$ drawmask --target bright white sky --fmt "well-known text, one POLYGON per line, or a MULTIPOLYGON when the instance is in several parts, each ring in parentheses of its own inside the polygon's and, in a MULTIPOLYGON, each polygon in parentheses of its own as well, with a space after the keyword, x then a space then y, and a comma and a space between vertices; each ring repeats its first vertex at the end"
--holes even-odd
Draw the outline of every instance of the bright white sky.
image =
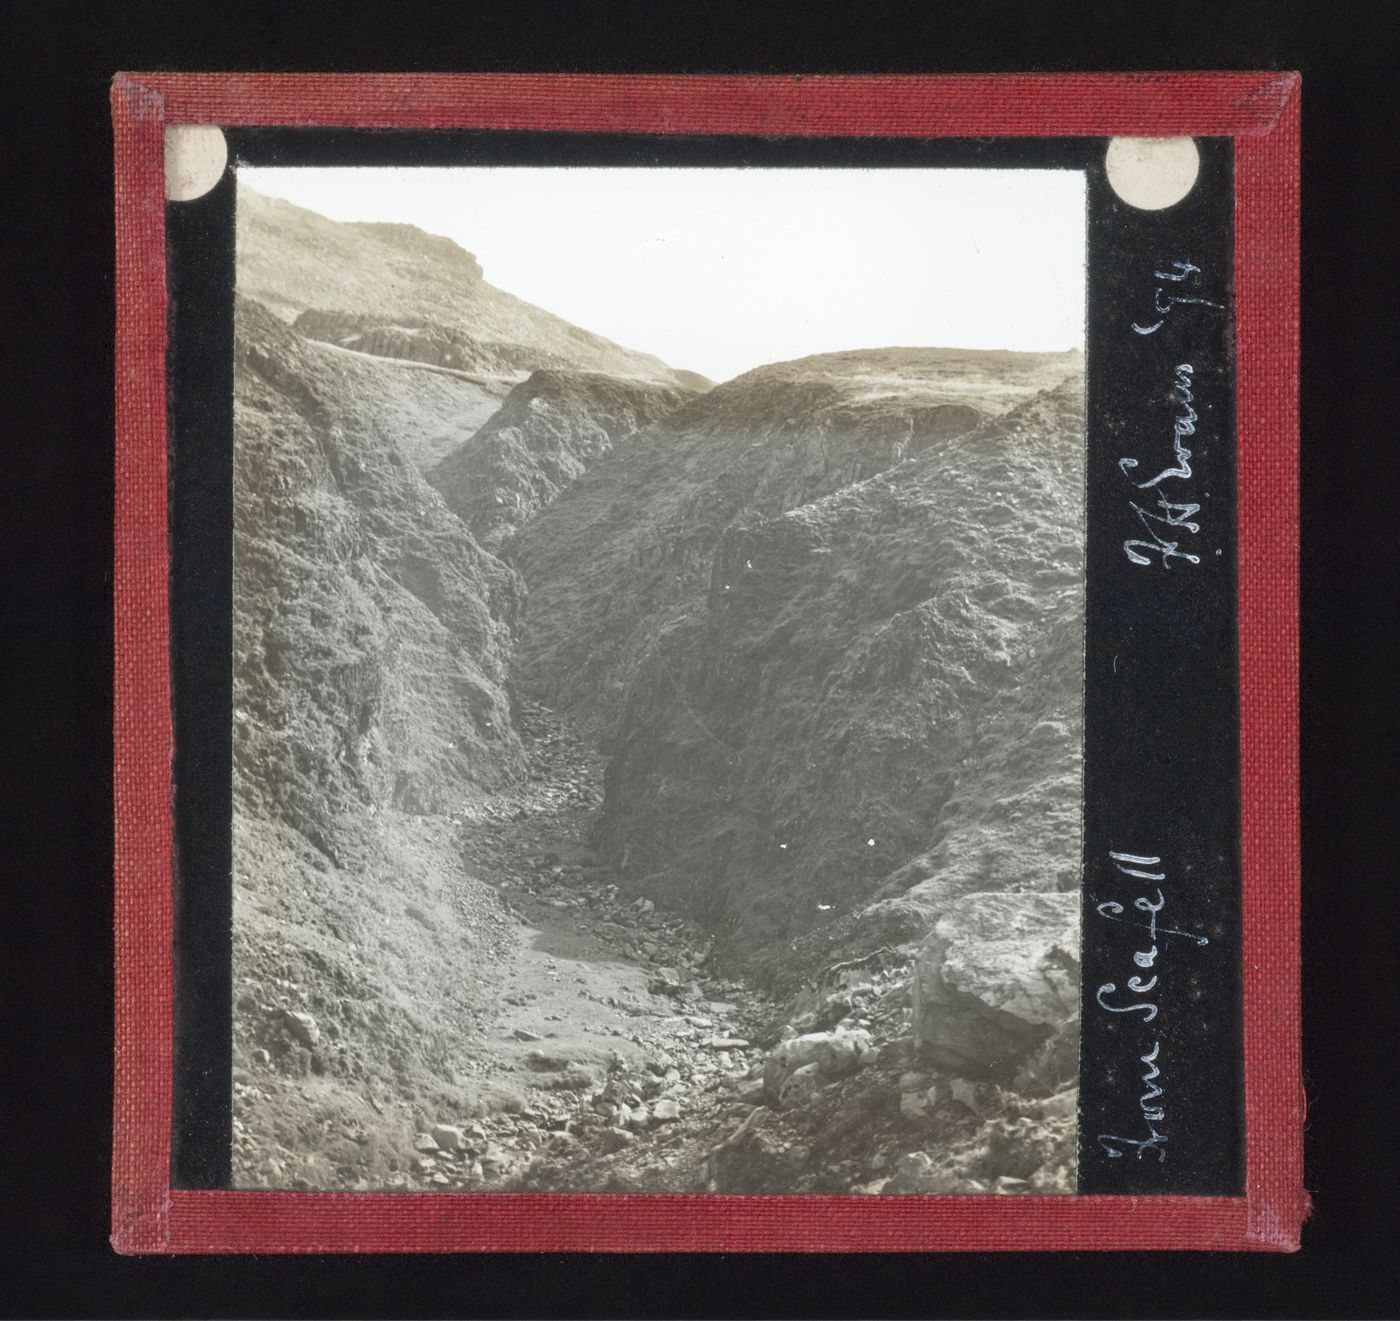
POLYGON ((899 346, 1061 350, 1084 345, 1085 195, 1083 173, 1068 170, 552 168, 244 168, 239 177, 256 188, 335 219, 407 222, 451 238, 478 256, 489 282, 596 333, 721 381, 761 364, 834 350, 899 346))

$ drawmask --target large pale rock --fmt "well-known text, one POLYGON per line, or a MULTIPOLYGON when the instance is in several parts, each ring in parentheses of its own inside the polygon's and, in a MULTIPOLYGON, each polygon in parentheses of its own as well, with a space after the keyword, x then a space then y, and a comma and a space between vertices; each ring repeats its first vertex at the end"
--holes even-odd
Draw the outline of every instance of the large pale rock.
POLYGON ((975 893, 958 900, 938 920, 917 961, 913 981, 914 1037, 921 1054, 942 1068, 971 1077, 1008 1078, 1025 1056, 1077 1013, 1079 992, 1079 896, 1071 893, 975 893))
POLYGON ((967 1191, 967 1180, 958 1174, 945 1157, 941 1161, 923 1152, 911 1152, 899 1158, 894 1175, 883 1191, 893 1194, 925 1194, 958 1193, 967 1191))
POLYGON ((874 1056, 874 1048, 869 1033, 863 1030, 851 1031, 838 1030, 795 1037, 780 1043, 765 1062, 763 1077, 764 1090, 770 1101, 779 1107, 795 1105, 815 1087, 836 1077, 855 1072, 874 1056), (806 1085, 795 1088, 787 1085, 799 1073, 806 1085))
POLYGON ((463 1129, 459 1126, 440 1123, 434 1126, 430 1134, 439 1148, 445 1151, 459 1151, 465 1148, 463 1129))
POLYGON ((283 1009, 281 1014, 282 1024, 288 1036, 309 1049, 313 1049, 318 1045, 320 1038, 320 1029, 314 1017, 307 1013, 283 1009))

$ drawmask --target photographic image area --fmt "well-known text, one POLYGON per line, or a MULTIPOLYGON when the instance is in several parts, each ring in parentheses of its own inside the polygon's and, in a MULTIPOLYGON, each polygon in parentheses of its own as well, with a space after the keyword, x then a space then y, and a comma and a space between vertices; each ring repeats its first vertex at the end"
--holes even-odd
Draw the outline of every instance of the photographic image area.
POLYGON ((1076 1189, 1083 710, 1085 185, 1077 170, 898 168, 238 168, 234 433, 233 1186, 295 1190, 1068 1194, 1076 1189))

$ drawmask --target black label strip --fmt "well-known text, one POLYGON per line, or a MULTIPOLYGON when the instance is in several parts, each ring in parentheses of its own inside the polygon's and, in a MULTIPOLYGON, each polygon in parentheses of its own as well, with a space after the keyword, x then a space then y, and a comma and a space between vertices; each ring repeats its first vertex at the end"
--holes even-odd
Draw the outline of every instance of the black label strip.
POLYGON ((1086 683, 1080 1190, 1086 1193, 1228 1194, 1240 1192, 1242 1178, 1238 715, 1231 145, 1227 141, 1200 141, 1201 173, 1186 200, 1160 212, 1139 210, 1116 199, 1102 170, 1090 173, 1086 683))

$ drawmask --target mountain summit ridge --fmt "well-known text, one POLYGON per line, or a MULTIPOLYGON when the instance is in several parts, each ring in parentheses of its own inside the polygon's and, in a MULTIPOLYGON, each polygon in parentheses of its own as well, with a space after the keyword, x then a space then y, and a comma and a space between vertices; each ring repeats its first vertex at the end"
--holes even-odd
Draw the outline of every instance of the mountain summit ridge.
POLYGON ((287 323, 306 313, 348 314, 358 321, 357 334, 374 324, 388 329, 406 323, 514 350, 507 370, 519 377, 536 368, 568 367, 694 386, 694 374, 673 369, 654 355, 627 348, 488 283, 477 258, 453 240, 400 222, 337 222, 288 201, 263 194, 245 184, 239 186, 237 206, 237 282, 240 293, 261 303, 287 323))

